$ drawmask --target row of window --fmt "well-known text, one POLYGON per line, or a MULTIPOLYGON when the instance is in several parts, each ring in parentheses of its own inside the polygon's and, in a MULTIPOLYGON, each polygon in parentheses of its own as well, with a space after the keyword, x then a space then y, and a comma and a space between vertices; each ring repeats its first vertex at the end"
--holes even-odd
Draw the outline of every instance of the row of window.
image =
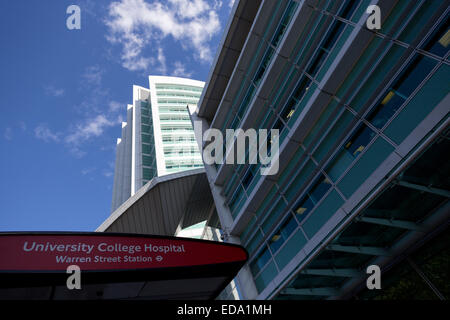
MULTIPOLYGON (((409 63, 384 92, 379 100, 365 117, 359 126, 354 129, 325 170, 329 177, 337 181, 341 175, 369 145, 377 135, 376 130, 383 130, 392 118, 404 105, 406 101, 416 89, 427 77, 436 65, 437 61, 416 53, 409 63)), ((321 174, 312 185, 296 203, 293 210, 296 218, 292 214, 288 214, 283 223, 273 233, 268 239, 268 246, 274 254, 296 229, 298 225, 317 204, 317 203, 331 187, 330 181, 321 174)), ((430 38, 421 48, 434 49, 434 53, 443 56, 448 54, 448 45, 450 40, 445 41, 446 37, 450 37, 448 19, 443 21, 430 38)), ((269 260, 271 256, 268 247, 264 246, 252 262, 251 267, 253 272, 256 276, 269 260)))
POLYGON ((164 97, 168 96, 169 97, 181 97, 194 98, 198 99, 200 98, 200 94, 193 95, 193 94, 174 93, 163 92, 158 92, 157 95, 159 97, 164 97))
MULTIPOLYGON (((290 98, 281 110, 280 115, 274 122, 271 129, 278 129, 281 133, 286 126, 289 119, 291 118, 300 102, 308 91, 311 83, 310 77, 304 75, 297 83, 290 98)), ((328 54, 339 37, 344 28, 344 23, 338 20, 335 20, 319 46, 318 51, 315 56, 311 61, 308 70, 312 78, 325 61, 328 54)), ((245 190, 250 186, 260 165, 250 165, 243 176, 242 181, 242 185, 245 190)), ((349 19, 351 17, 357 6, 356 2, 347 0, 342 6, 338 15, 345 19, 349 19)), ((236 208, 235 204, 238 199, 242 199, 243 194, 240 185, 235 191, 228 203, 231 208, 236 208)), ((268 137, 267 144, 270 151, 271 139, 269 135, 268 137)), ((237 171, 240 172, 241 168, 240 166, 237 171)), ((228 185, 231 186, 231 180, 228 185)))
POLYGON ((157 90, 183 90, 187 91, 200 92, 200 94, 203 90, 203 88, 191 86, 184 85, 180 86, 181 85, 162 84, 156 84, 155 86, 157 90))
MULTIPOLYGON (((300 99, 305 95, 310 85, 311 81, 307 76, 303 76, 299 81, 295 89, 293 94, 280 113, 280 117, 272 127, 280 130, 284 129, 290 117, 294 114, 295 108, 299 103, 300 99)), ((372 124, 378 128, 387 121, 384 120, 390 117, 405 100, 404 95, 397 94, 394 87, 380 103, 380 107, 386 104, 390 104, 390 108, 383 108, 384 113, 377 113, 377 117, 373 120, 372 124), (385 119, 381 119, 383 116, 385 119)), ((429 42, 424 45, 422 49, 429 48, 433 48, 434 53, 438 53, 443 55, 447 52, 446 45, 448 45, 449 32, 448 25, 448 19, 444 19, 439 28, 437 28, 429 42)), ((327 37, 322 42, 324 45, 320 47, 329 51, 332 43, 336 41, 337 37, 336 30, 343 30, 342 22, 337 21, 335 25, 331 27, 327 37)), ((260 166, 254 165, 248 167, 241 181, 245 190, 250 185, 254 176, 260 166)), ((346 14, 342 14, 343 17, 350 17, 355 8, 354 2, 350 2, 341 10, 346 14)), ((322 60, 323 54, 320 54, 312 60, 310 70, 317 69, 318 61, 322 60)), ((228 192, 236 181, 230 181, 226 187, 226 195, 228 192)), ((429 60, 428 58, 420 56, 415 63, 419 63, 419 60, 429 60)), ((234 201, 239 197, 233 196, 230 201, 232 206, 234 201)), ((429 70, 431 65, 427 68, 426 64, 422 62, 424 68, 429 70)), ((416 75, 411 75, 410 79, 417 79, 416 75)), ((234 195, 242 195, 241 189, 234 195)), ((370 134, 370 131, 365 130, 365 134, 370 134)), ((356 149, 360 148, 359 153, 362 147, 360 144, 356 149)), ((238 167, 237 171, 240 172, 241 167, 238 167)), ((313 76, 316 71, 311 72, 313 76)), ((409 84, 404 85, 409 87, 409 84)))
POLYGON ((260 82, 264 75, 266 70, 272 59, 274 53, 288 26, 295 11, 298 6, 297 2, 290 0, 273 34, 268 46, 258 67, 256 70, 242 101, 239 106, 231 124, 229 124, 231 113, 222 126, 222 133, 224 134, 226 129, 233 128, 231 129, 236 129, 241 121, 253 97, 257 87, 259 86, 260 82))

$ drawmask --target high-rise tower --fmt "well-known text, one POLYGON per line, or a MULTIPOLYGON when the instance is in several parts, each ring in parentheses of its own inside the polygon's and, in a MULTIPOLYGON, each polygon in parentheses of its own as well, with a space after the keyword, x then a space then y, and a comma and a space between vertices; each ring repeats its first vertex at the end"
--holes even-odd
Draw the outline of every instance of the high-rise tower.
POLYGON ((201 158, 195 139, 188 113, 187 106, 197 104, 204 86, 204 82, 183 78, 159 76, 149 76, 149 88, 133 85, 133 104, 127 105, 127 121, 122 124, 122 137, 117 140, 115 171, 112 205, 112 212, 144 185, 154 177, 191 169, 198 168, 203 166, 201 158))

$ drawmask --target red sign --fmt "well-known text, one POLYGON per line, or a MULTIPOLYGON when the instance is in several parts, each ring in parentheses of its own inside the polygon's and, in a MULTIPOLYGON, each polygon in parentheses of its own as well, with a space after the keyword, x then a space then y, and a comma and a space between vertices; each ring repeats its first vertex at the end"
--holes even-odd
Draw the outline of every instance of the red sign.
POLYGON ((245 262, 248 256, 245 250, 240 246, 208 241, 182 238, 153 236, 106 234, 102 233, 68 234, 63 233, 47 234, 0 234, 0 272, 5 271, 65 271, 68 265, 78 265, 81 270, 114 270, 147 269, 192 266, 208 265, 232 262, 245 262))

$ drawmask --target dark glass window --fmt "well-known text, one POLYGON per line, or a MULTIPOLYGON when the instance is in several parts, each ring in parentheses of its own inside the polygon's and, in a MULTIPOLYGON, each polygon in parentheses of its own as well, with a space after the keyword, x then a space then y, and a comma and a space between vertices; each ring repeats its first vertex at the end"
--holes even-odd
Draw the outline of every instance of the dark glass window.
POLYGON ((416 56, 401 75, 395 80, 393 85, 381 99, 381 100, 372 111, 368 114, 367 118, 376 128, 381 129, 395 113, 412 93, 429 74, 436 64, 436 62, 429 58, 417 54, 416 56))
POLYGON ((345 25, 344 23, 338 20, 337 19, 334 23, 334 24, 323 43, 322 48, 326 50, 328 52, 332 47, 336 41, 345 25))
POLYGON ((355 0, 347 0, 347 2, 343 8, 342 8, 340 13, 338 15, 346 19, 350 19, 353 13, 357 7, 360 2, 361 1, 355 0))
POLYGON ((376 128, 381 129, 385 124, 393 115, 400 107, 406 99, 393 89, 391 87, 387 94, 383 97, 381 101, 369 115, 368 114, 367 120, 373 124, 376 128))
POLYGON ((294 112, 296 107, 297 101, 294 97, 291 97, 288 102, 283 109, 282 113, 281 114, 281 118, 287 122, 290 118, 294 112))
POLYGON ((299 221, 302 221, 306 216, 313 208, 315 204, 314 203, 310 198, 309 195, 306 195, 298 202, 294 208, 294 211, 299 221))
POLYGON ((322 64, 326 58, 328 54, 329 53, 322 48, 319 48, 318 53, 317 51, 316 55, 307 71, 307 73, 313 77, 314 77, 317 72, 322 64))
POLYGON ((351 154, 355 158, 362 152, 372 139, 375 135, 375 132, 362 123, 353 135, 349 139, 344 146, 344 149, 351 154))
POLYGON ((293 96, 299 101, 300 101, 305 93, 309 88, 311 81, 308 77, 304 76, 302 80, 301 80, 296 88, 293 96))
POLYGON ((248 89, 245 97, 242 102, 240 106, 237 114, 239 118, 243 118, 242 117, 245 112, 250 101, 253 96, 253 93, 255 89, 255 87, 251 84, 248 89))
POLYGON ((264 247, 260 252, 256 258, 251 264, 251 268, 253 275, 255 275, 259 273, 259 272, 266 264, 270 259, 270 253, 267 248, 267 247, 264 246, 264 247))
POLYGON ((243 178, 242 183, 245 189, 249 186, 254 177, 254 173, 253 170, 255 166, 256 165, 249 165, 249 167, 243 178))
POLYGON ((258 85, 270 61, 274 52, 274 50, 270 47, 269 47, 266 52, 258 69, 254 77, 253 81, 255 85, 258 85))
POLYGON ((276 48, 285 31, 294 11, 298 4, 294 1, 290 1, 284 13, 280 23, 272 39, 271 44, 276 48))
POLYGON ((441 24, 431 36, 429 40, 423 45, 422 49, 430 52, 442 57, 446 55, 449 49, 450 41, 450 18, 448 13, 447 15, 441 24))
POLYGON ((289 215, 281 226, 275 233, 271 238, 269 242, 270 247, 273 253, 277 251, 281 246, 296 229, 298 225, 293 216, 289 214, 289 215))
POLYGON ((330 188, 331 186, 330 181, 327 179, 322 175, 318 178, 318 180, 312 187, 309 192, 310 195, 316 203, 321 199, 330 188))
POLYGON ((418 86, 431 71, 437 63, 430 58, 420 55, 416 55, 414 59, 402 74, 395 82, 393 88, 402 94, 406 97, 409 97, 411 94, 418 86))
POLYGON ((320 175, 315 182, 301 199, 298 201, 294 207, 294 211, 299 221, 302 221, 306 216, 314 207, 321 199, 330 188, 332 183, 322 175, 320 175))

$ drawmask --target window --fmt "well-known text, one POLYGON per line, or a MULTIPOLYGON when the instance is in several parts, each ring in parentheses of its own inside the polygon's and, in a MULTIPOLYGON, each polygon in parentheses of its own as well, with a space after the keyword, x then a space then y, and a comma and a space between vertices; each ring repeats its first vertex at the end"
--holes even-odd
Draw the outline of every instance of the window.
POLYGON ((142 125, 141 128, 142 132, 146 133, 150 133, 150 129, 151 127, 147 125, 142 125))
POLYGON ((309 193, 313 200, 317 203, 325 194, 329 189, 331 186, 331 182, 326 178, 322 175, 318 178, 318 179, 316 183, 312 186, 309 192, 309 193))
POLYGON ((270 61, 274 52, 274 50, 270 47, 269 47, 266 52, 258 69, 254 77, 253 81, 256 86, 258 85, 270 61))
POLYGON ((376 128, 381 129, 395 113, 432 70, 436 64, 432 59, 417 54, 412 61, 394 82, 392 86, 388 89, 386 94, 382 97, 380 102, 376 106, 367 116, 367 120, 373 124, 376 128))
POLYGON ((425 50, 435 54, 442 57, 446 55, 449 49, 450 41, 450 23, 449 14, 443 19, 440 25, 430 38, 430 40, 426 42, 422 48, 425 50))
MULTIPOLYGON (((327 33, 324 39, 319 46, 319 48, 308 69, 307 68, 307 73, 313 77, 314 77, 326 59, 330 51, 344 29, 345 25, 342 21, 335 20, 332 26, 327 33)), ((349 0, 344 7, 343 7, 338 15, 340 15, 345 18, 349 18, 355 10, 357 5, 357 1, 349 0)))
POLYGON ((375 136, 375 132, 365 125, 361 124, 355 131, 351 136, 345 143, 341 150, 335 157, 331 163, 326 167, 326 172, 335 182, 340 176, 348 167, 359 154, 363 152, 366 147, 375 136))
POLYGON ((339 14, 342 18, 349 19, 350 19, 352 15, 359 3, 359 1, 353 0, 348 0, 346 4, 343 8, 339 14))
POLYGON ((294 208, 294 211, 296 215, 298 220, 301 221, 306 217, 307 213, 309 213, 313 208, 315 204, 309 196, 310 195, 305 195, 296 205, 294 208))
POLYGON ((245 189, 247 189, 253 179, 254 175, 254 168, 257 166, 255 165, 249 165, 249 167, 242 180, 242 183, 245 189))
POLYGON ((272 39, 271 44, 276 48, 279 43, 280 39, 282 38, 292 16, 294 11, 297 6, 297 3, 293 1, 290 1, 285 11, 282 19, 272 39))
POLYGON ((289 216, 288 216, 280 227, 270 239, 269 242, 269 246, 274 254, 289 237, 297 227, 298 225, 296 221, 293 216, 290 213, 289 216))
POLYGON ((258 274, 260 271, 266 264, 270 259, 270 253, 265 245, 264 247, 259 253, 255 259, 251 264, 250 267, 252 272, 254 276, 258 274))
POLYGON ((322 198, 331 187, 331 183, 324 175, 320 175, 308 190, 304 196, 300 199, 294 207, 294 211, 299 221, 302 221, 306 216, 322 198))
POLYGON ((351 155, 355 158, 362 152, 372 139, 375 135, 375 132, 374 132, 364 124, 361 124, 357 129, 355 133, 348 139, 344 146, 344 150, 346 150, 351 155))
POLYGON ((141 137, 142 138, 142 142, 151 143, 151 136, 147 134, 142 134, 141 137))
POLYGON ((152 151, 152 147, 151 145, 143 144, 142 145, 142 153, 149 154, 151 154, 153 150, 152 151))
POLYGON ((143 168, 143 179, 147 180, 151 180, 153 178, 154 174, 154 170, 146 168, 143 168))
POLYGON ((152 166, 153 164, 153 157, 144 155, 142 157, 142 164, 145 166, 152 166))

